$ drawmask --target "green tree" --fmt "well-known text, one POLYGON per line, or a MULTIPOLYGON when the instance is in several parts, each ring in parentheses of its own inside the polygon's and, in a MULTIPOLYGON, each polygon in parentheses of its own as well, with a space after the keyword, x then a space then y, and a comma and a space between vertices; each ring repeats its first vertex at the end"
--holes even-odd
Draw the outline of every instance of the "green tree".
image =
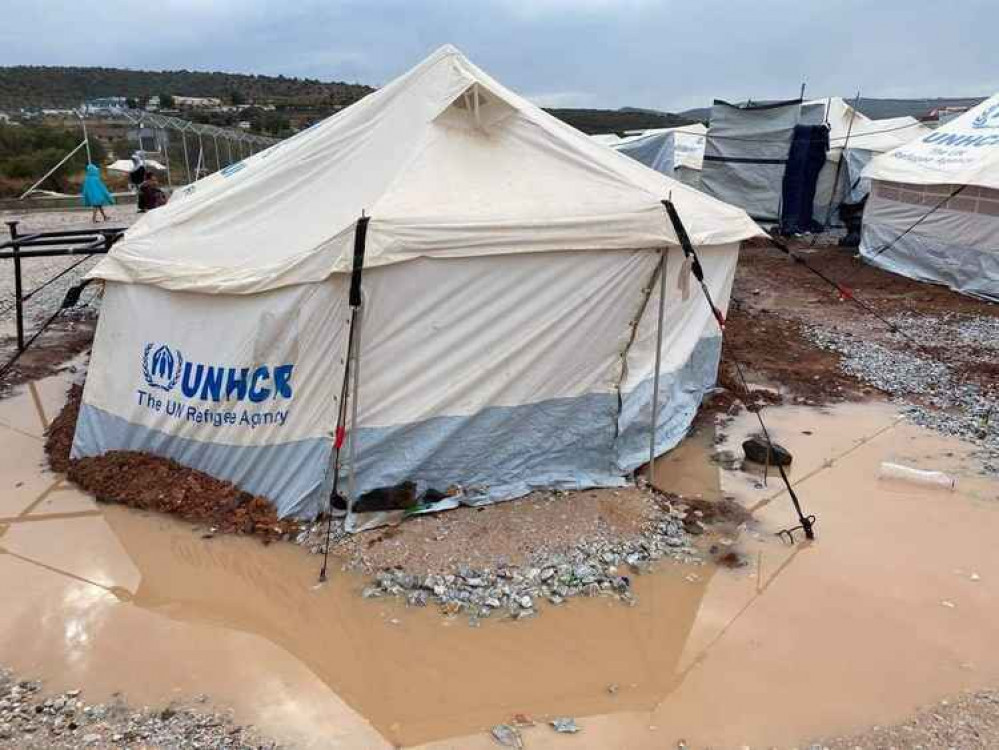
POLYGON ((160 107, 166 109, 171 109, 175 108, 175 100, 172 94, 162 93, 159 96, 160 107))

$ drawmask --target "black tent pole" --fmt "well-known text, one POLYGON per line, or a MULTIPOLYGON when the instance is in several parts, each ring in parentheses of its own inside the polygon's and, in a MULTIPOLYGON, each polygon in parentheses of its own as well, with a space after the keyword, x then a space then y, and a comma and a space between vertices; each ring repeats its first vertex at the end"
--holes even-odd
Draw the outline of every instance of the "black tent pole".
POLYGON ((347 409, 347 402, 349 395, 350 369, 355 343, 355 326, 362 299, 361 286, 367 230, 370 217, 366 217, 363 213, 356 223, 352 271, 348 302, 350 309, 347 352, 344 367, 340 398, 338 405, 336 426, 334 432, 333 469, 332 487, 327 512, 327 526, 323 562, 319 577, 320 582, 327 581, 327 570, 332 528, 332 512, 334 500, 339 497, 339 489, 341 453, 346 433, 347 409))

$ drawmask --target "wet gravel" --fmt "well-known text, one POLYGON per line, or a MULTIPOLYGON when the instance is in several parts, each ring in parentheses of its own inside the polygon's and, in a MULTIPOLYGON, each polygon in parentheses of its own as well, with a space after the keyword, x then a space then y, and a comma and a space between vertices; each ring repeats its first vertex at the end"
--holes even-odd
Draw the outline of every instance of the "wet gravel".
POLYGON ((236 725, 228 714, 213 712, 204 705, 206 699, 201 697, 199 707, 172 704, 158 708, 134 708, 119 698, 107 703, 90 704, 85 701, 79 689, 53 695, 44 693, 41 683, 18 679, 8 670, 0 670, 0 748, 36 749, 89 748, 96 750, 131 748, 222 748, 234 750, 277 749, 277 744, 259 737, 252 728, 236 725))
POLYGON ((999 690, 979 690, 941 701, 936 705, 925 708, 908 720, 898 724, 872 727, 864 733, 853 736, 831 738, 808 746, 808 750, 842 750, 902 748, 989 750, 999 747, 999 690))
MULTIPOLYGON (((570 597, 611 597, 630 605, 637 601, 631 589, 633 576, 649 572, 656 561, 667 560, 691 563, 703 562, 686 529, 700 524, 681 502, 660 498, 658 515, 643 524, 638 533, 628 538, 584 538, 566 547, 554 549, 540 541, 525 563, 474 567, 459 564, 447 572, 418 572, 397 567, 378 570, 362 594, 366 598, 394 597, 413 607, 437 606, 444 615, 467 616, 471 625, 490 617, 522 619, 537 615, 543 606, 561 605, 570 597)), ((298 542, 318 555, 324 550, 325 524, 317 524, 299 535, 298 542)), ((346 537, 340 521, 334 524, 332 553, 346 537)), ((347 560, 347 567, 363 567, 363 560, 347 560)))
POLYGON ((909 340, 895 333, 885 334, 880 341, 859 337, 846 330, 807 325, 804 332, 816 345, 841 355, 840 368, 848 374, 887 393, 912 422, 944 434, 959 437, 975 445, 985 473, 999 474, 999 383, 988 376, 976 377, 968 374, 968 366, 999 365, 999 318, 951 314, 939 316, 901 314, 893 317, 892 322, 904 330, 909 340), (914 347, 910 340, 918 341, 921 348, 914 347), (933 350, 934 358, 926 349, 933 350))

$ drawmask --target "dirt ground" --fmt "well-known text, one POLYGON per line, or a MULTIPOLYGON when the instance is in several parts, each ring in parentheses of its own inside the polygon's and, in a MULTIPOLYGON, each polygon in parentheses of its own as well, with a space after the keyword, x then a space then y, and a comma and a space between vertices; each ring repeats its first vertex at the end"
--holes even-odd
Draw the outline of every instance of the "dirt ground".
POLYGON ((95 496, 99 501, 116 502, 136 508, 166 513, 203 526, 207 534, 222 533, 253 534, 267 543, 292 536, 300 531, 300 524, 293 520, 279 520, 272 502, 240 490, 233 484, 188 468, 168 459, 139 453, 115 451, 99 457, 70 460, 70 453, 82 396, 82 387, 74 384, 69 391, 66 404, 50 425, 46 435, 45 449, 51 467, 56 471, 66 473, 69 479, 95 496))
POLYGON ((537 492, 519 500, 476 508, 459 508, 445 513, 416 517, 402 524, 348 537, 338 545, 337 552, 372 569, 400 567, 408 571, 423 573, 445 573, 463 564, 471 568, 491 568, 503 562, 513 565, 525 564, 542 543, 547 550, 565 551, 581 540, 617 541, 638 536, 644 525, 661 514, 651 494, 633 487, 616 490, 592 490, 580 492, 537 492))
POLYGON ((999 690, 985 690, 966 694, 924 709, 905 722, 884 727, 878 726, 856 736, 825 739, 812 745, 825 750, 868 750, 896 748, 983 750, 999 747, 999 690))
MULTIPOLYGON (((888 340, 886 326, 853 302, 842 300, 835 289, 775 248, 762 242, 753 242, 741 250, 724 343, 722 385, 735 383, 731 355, 749 367, 749 375, 785 389, 804 399, 818 403, 870 397, 878 391, 837 370, 840 355, 818 348, 801 333, 805 324, 848 332, 898 348, 900 344, 888 340)), ((913 312, 923 316, 956 315, 999 317, 999 306, 952 292, 945 287, 919 282, 864 264, 852 249, 795 241, 789 246, 812 266, 851 291, 885 317, 913 312)), ((993 384, 999 380, 999 362, 994 361, 995 353, 954 343, 933 350, 932 355, 954 365, 962 375, 980 383, 993 384)))
MULTIPOLYGON (((89 310, 77 311, 73 310, 60 316, 39 338, 39 344, 29 347, 0 378, 0 397, 9 392, 12 387, 45 377, 58 371, 75 356, 90 349, 96 325, 96 315, 89 310)), ((15 336, 0 337, 0 363, 9 362, 16 352, 15 336)), ((29 328, 26 332, 26 340, 34 332, 29 328)))

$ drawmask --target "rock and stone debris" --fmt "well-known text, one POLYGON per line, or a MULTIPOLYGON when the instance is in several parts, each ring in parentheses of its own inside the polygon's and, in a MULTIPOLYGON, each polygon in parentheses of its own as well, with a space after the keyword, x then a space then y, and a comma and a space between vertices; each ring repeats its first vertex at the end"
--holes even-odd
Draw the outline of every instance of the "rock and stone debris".
POLYGON ((904 331, 906 338, 897 334, 886 334, 883 341, 874 341, 854 335, 848 331, 812 326, 807 329, 808 336, 819 346, 838 353, 842 371, 887 393, 909 419, 921 426, 966 440, 976 445, 987 473, 999 473, 999 367, 999 318, 950 314, 938 316, 920 316, 898 313, 891 321, 904 331), (918 340, 920 348, 912 347, 910 339, 918 340))
MULTIPOLYGON (((647 487, 630 490, 636 497, 619 499, 622 506, 636 506, 644 499, 642 518, 630 518, 617 532, 598 521, 592 537, 564 535, 562 530, 573 526, 573 511, 579 506, 582 530, 588 529, 585 493, 560 493, 563 498, 540 498, 533 494, 526 502, 547 504, 547 510, 536 514, 518 514, 517 523, 532 523, 533 533, 518 533, 514 539, 501 531, 487 533, 503 526, 502 518, 491 524, 477 521, 478 509, 463 508, 448 512, 445 517, 408 521, 400 535, 424 535, 432 526, 437 536, 429 538, 430 556, 420 554, 420 544, 391 544, 385 549, 371 549, 386 533, 394 543, 391 530, 382 530, 382 537, 369 538, 366 546, 358 535, 344 539, 335 534, 347 566, 374 572, 374 579, 361 593, 366 598, 392 597, 412 607, 437 606, 445 616, 467 615, 472 626, 489 617, 521 619, 534 616, 545 606, 560 605, 571 597, 611 597, 633 605, 632 577, 649 571, 655 562, 668 559, 701 564, 702 558, 685 529, 690 513, 681 499, 656 496, 647 487), (460 551, 466 538, 488 550, 492 545, 492 536, 505 539, 508 552, 516 548, 517 541, 530 541, 531 548, 514 561, 502 554, 467 556, 440 557, 439 552, 453 547, 460 551), (559 517, 568 519, 567 526, 545 520, 559 517), (468 564, 469 558, 479 561, 477 565, 468 564), (421 522, 425 531, 416 531, 421 522)), ((318 554, 322 552, 326 524, 318 524, 299 535, 299 542, 318 554)), ((502 504, 488 508, 495 516, 506 515, 502 504)))
POLYGON ((251 728, 234 724, 231 715, 211 711, 204 705, 197 707, 174 703, 158 708, 134 708, 119 697, 107 703, 87 704, 81 690, 76 689, 60 694, 49 694, 43 691, 41 683, 18 679, 8 670, 0 669, 0 749, 37 750, 84 748, 95 750, 125 750, 183 748, 218 748, 228 750, 274 750, 279 747, 275 742, 262 738, 251 728))

